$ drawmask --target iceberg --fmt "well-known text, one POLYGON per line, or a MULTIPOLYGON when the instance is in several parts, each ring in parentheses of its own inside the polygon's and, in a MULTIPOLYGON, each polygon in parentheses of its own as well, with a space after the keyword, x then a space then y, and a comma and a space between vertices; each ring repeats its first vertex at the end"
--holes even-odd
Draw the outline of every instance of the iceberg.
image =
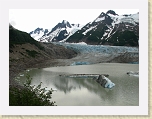
POLYGON ((98 79, 96 80, 102 87, 111 89, 111 88, 115 86, 115 84, 109 79, 103 75, 99 75, 98 79))
POLYGON ((108 80, 107 81, 106 85, 105 83, 105 88, 110 88, 110 89, 116 85, 112 82, 111 83, 111 79, 110 81, 107 77, 104 76, 104 79, 108 80))
POLYGON ((135 71, 129 71, 126 73, 130 76, 134 76, 139 77, 139 71, 133 72, 135 71))

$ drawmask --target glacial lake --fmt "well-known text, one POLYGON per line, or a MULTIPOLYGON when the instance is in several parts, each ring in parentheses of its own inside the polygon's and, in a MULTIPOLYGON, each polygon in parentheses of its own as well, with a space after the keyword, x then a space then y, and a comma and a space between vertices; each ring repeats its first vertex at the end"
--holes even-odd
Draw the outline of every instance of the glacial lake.
POLYGON ((38 85, 41 81, 42 83, 42 87, 47 87, 47 90, 51 88, 55 90, 52 95, 52 97, 51 101, 55 101, 57 106, 138 106, 139 104, 139 77, 134 76, 130 76, 126 74, 129 71, 139 71, 139 64, 117 63, 97 63, 99 64, 85 65, 67 66, 53 67, 38 69, 34 69, 28 70, 18 75, 18 80, 21 84, 25 81, 25 76, 27 73, 33 78, 32 81, 31 85, 38 85), (60 76, 61 75, 67 75, 70 74, 107 74, 110 76, 108 77, 114 84, 115 82, 115 86, 111 89, 104 88, 94 80, 91 78, 75 78, 60 76))

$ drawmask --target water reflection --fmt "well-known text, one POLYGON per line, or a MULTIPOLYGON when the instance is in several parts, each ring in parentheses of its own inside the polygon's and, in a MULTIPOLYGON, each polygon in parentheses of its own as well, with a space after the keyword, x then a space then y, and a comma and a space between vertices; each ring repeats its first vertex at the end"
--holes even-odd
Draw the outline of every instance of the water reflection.
MULTIPOLYGON (((56 101, 57 105, 63 105, 76 106, 74 105, 81 106, 86 106, 84 105, 91 106, 126 106, 124 105, 130 106, 139 105, 139 81, 138 77, 132 77, 127 75, 126 72, 129 70, 134 69, 138 70, 138 65, 126 65, 125 70, 123 66, 118 66, 117 64, 117 69, 114 73, 114 67, 110 69, 108 65, 102 65, 102 68, 97 65, 91 65, 91 67, 89 66, 65 67, 59 67, 40 69, 34 69, 28 72, 33 78, 32 83, 33 85, 37 85, 40 83, 38 82, 43 82, 42 86, 50 88, 57 89, 58 90, 53 93, 52 100, 56 101), (106 89, 99 85, 96 81, 91 78, 72 78, 60 76, 62 74, 67 74, 75 72, 75 73, 79 73, 83 72, 79 70, 84 70, 84 73, 89 73, 90 69, 88 71, 88 67, 91 68, 91 73, 107 72, 110 76, 109 77, 110 80, 116 84, 116 86, 112 89, 106 89), (106 70, 108 66, 109 70, 106 70)), ((25 81, 24 77, 21 77, 21 81, 25 81)))

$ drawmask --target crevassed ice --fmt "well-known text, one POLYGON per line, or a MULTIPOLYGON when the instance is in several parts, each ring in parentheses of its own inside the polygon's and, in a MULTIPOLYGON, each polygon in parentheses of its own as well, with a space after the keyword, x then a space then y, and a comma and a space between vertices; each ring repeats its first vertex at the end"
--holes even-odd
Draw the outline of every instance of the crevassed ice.
POLYGON ((95 45, 91 45, 81 44, 71 43, 73 44, 69 43, 60 43, 60 45, 62 45, 68 48, 69 48, 73 49, 82 53, 105 53, 109 54, 114 53, 118 53, 133 52, 139 52, 139 49, 135 47, 119 46, 111 46, 95 45))

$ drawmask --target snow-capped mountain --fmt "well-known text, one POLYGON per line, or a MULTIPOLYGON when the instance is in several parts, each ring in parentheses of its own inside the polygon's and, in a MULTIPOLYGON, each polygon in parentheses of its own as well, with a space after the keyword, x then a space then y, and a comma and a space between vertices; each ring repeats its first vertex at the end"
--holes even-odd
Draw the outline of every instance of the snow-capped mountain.
POLYGON ((68 21, 64 20, 60 23, 59 23, 53 28, 52 29, 50 32, 48 32, 38 39, 39 41, 44 42, 63 42, 77 31, 81 29, 82 27, 82 25, 78 24, 70 24, 68 21))
POLYGON ((39 41, 39 38, 43 37, 42 36, 47 34, 47 33, 51 30, 47 29, 40 28, 39 27, 37 28, 33 31, 32 31, 29 33, 31 36, 32 37, 36 40, 39 41))
POLYGON ((135 14, 124 15, 120 15, 116 14, 113 10, 110 10, 106 12, 108 13, 103 13, 103 12, 93 21, 87 24, 80 30, 79 30, 73 35, 68 38, 66 42, 76 42, 76 43, 80 42, 84 42, 88 44, 92 44, 111 45, 117 45, 121 46, 125 45, 132 46, 138 46, 139 34, 139 13, 135 14))

